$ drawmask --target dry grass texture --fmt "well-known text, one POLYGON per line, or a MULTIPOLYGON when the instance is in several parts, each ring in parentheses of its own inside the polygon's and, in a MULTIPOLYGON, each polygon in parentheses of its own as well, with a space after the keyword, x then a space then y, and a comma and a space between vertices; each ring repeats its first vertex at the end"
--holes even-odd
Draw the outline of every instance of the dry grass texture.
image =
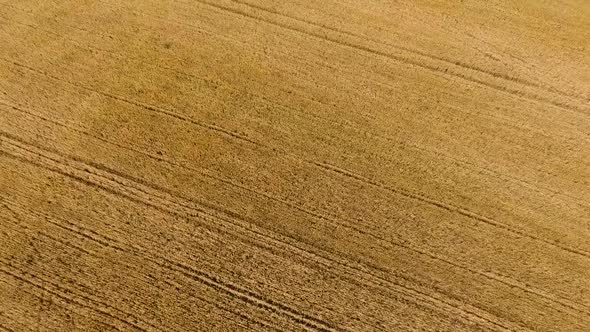
POLYGON ((247 0, 20 0, 0 3, 0 331, 590 331, 590 2, 583 0, 523 1, 247 0))

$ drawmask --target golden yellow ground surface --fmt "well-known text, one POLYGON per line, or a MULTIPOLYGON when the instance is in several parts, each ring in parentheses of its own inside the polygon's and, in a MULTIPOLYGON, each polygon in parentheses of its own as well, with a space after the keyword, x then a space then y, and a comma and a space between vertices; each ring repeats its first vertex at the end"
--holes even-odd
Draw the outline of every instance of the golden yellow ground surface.
POLYGON ((584 0, 549 1, 221 0, 19 0, 0 3, 0 331, 590 331, 590 3, 584 0))

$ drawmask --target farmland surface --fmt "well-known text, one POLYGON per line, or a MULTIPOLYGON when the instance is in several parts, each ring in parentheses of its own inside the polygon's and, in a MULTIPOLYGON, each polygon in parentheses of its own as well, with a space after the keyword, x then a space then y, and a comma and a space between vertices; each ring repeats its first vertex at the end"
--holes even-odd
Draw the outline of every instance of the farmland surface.
POLYGON ((0 331, 590 331, 590 2, 584 0, 540 1, 246 0, 0 0, 0 331))

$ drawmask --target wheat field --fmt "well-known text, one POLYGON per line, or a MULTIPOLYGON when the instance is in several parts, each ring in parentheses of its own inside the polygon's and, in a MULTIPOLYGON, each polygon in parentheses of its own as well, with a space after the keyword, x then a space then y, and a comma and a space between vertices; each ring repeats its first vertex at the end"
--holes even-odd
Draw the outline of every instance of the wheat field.
POLYGON ((323 0, 127 0, 5 0, 0 3, 0 331, 590 331, 590 2, 585 0, 451 1, 323 0))

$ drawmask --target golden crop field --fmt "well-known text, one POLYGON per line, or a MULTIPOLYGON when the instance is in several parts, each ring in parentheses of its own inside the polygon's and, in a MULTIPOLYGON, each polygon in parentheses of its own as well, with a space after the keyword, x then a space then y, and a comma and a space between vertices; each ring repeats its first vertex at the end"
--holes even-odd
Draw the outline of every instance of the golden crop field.
POLYGON ((5 0, 0 3, 0 331, 552 331, 590 331, 590 3, 586 0, 465 0, 461 1, 329 0, 78 0, 5 0))

